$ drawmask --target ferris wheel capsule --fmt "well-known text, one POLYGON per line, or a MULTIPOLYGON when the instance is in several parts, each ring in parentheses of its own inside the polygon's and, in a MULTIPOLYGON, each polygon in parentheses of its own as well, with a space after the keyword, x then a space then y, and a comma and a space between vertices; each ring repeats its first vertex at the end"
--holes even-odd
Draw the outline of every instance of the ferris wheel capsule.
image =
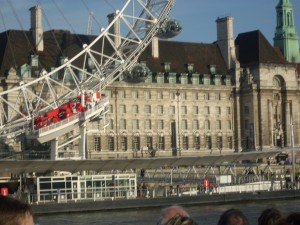
POLYGON ((165 39, 172 38, 180 34, 182 30, 182 27, 178 20, 172 19, 167 19, 162 25, 159 30, 157 36, 160 38, 165 39))

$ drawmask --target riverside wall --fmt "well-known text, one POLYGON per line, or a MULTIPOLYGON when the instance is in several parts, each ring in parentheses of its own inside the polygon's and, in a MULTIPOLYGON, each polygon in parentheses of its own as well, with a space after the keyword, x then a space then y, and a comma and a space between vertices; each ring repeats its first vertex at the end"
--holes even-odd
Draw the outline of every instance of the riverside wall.
POLYGON ((300 190, 282 190, 280 191, 262 191, 243 193, 232 193, 220 194, 216 193, 212 194, 204 194, 189 196, 170 196, 166 197, 125 199, 93 201, 68 202, 37 204, 32 205, 33 210, 36 215, 66 213, 101 211, 112 210, 129 209, 140 208, 161 207, 165 207, 176 204, 184 206, 187 205, 214 204, 223 204, 235 202, 257 201, 291 199, 300 199, 300 190))

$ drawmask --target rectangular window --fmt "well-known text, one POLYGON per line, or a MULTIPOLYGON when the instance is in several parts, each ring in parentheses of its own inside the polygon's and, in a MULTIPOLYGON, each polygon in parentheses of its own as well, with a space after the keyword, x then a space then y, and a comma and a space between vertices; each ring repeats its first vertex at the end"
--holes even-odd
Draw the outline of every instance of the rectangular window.
POLYGON ((230 107, 226 107, 226 113, 227 115, 231 115, 231 108, 230 107))
POLYGON ((205 120, 204 124, 205 126, 205 130, 210 130, 210 121, 209 120, 205 120))
POLYGON ((140 149, 140 137, 136 136, 134 136, 132 140, 133 142, 133 151, 139 151, 140 149))
POLYGON ((209 100, 210 98, 209 93, 205 93, 204 96, 204 100, 209 100))
POLYGON ((145 91, 144 93, 145 99, 149 100, 150 98, 151 100, 151 96, 150 91, 145 91))
POLYGON ((158 107, 158 114, 163 114, 163 107, 164 106, 160 105, 158 107))
POLYGON ((145 105, 145 113, 150 114, 151 112, 151 105, 145 105))
POLYGON ((184 150, 188 150, 189 146, 189 141, 188 136, 183 136, 182 138, 183 142, 182 147, 184 150))
POLYGON ((145 128, 146 130, 150 130, 151 128, 151 120, 147 119, 145 121, 145 128))
POLYGON ((209 106, 205 106, 204 109, 204 113, 205 115, 209 115, 210 113, 210 111, 209 106))
POLYGON ((38 60, 39 56, 37 55, 31 55, 31 67, 38 67, 38 66, 39 58, 38 60))
POLYGON ((198 98, 198 93, 193 93, 193 100, 198 100, 199 96, 198 98))
POLYGON ((135 119, 134 118, 132 122, 133 124, 132 125, 134 130, 135 130, 139 129, 139 120, 135 119))
POLYGON ((200 136, 195 136, 194 139, 194 146, 195 150, 200 150, 200 136))
POLYGON ((118 93, 118 98, 125 98, 125 91, 123 90, 119 90, 118 93))
POLYGON ((188 114, 187 113, 187 106, 181 106, 181 113, 184 115, 188 114))
POLYGON ((121 136, 121 150, 123 151, 127 151, 127 137, 123 136, 121 136))
POLYGON ((221 94, 220 93, 216 93, 215 98, 217 100, 221 100, 221 94))
POLYGON ((215 109, 216 113, 215 111, 216 115, 221 115, 221 107, 219 106, 218 105, 215 109))
POLYGON ((149 136, 147 136, 146 139, 146 143, 149 150, 152 149, 153 149, 153 137, 149 136))
POLYGON ((193 114, 196 115, 199 113, 198 106, 193 106, 193 114))
POLYGON ((227 129, 230 130, 232 129, 231 120, 228 120, 227 123, 227 129))
POLYGON ((189 128, 188 127, 187 120, 182 120, 181 124, 181 128, 185 130, 189 128))
POLYGON ((138 92, 136 91, 132 91, 132 98, 134 99, 138 99, 138 92))
POLYGON ((99 137, 94 137, 94 151, 101 151, 101 138, 99 137))
POLYGON ((170 92, 169 96, 171 100, 174 100, 176 95, 174 92, 170 92))
POLYGON ((157 92, 157 99, 163 99, 163 92, 157 92))
POLYGON ((125 119, 121 119, 120 122, 120 129, 125 130, 126 130, 126 120, 125 119))
POLYGON ((164 128, 164 120, 158 120, 158 130, 163 130, 164 128))
POLYGON ((185 92, 181 92, 180 95, 181 99, 183 100, 187 100, 187 93, 185 92))
POLYGON ((199 121, 198 120, 194 120, 193 123, 193 130, 199 130, 199 121))
POLYGON ((138 105, 133 105, 132 108, 132 112, 135 113, 139 113, 139 110, 138 105))
POLYGON ((221 120, 217 120, 216 123, 216 128, 217 130, 221 130, 221 120))
POLYGON ((169 113, 170 115, 174 115, 175 113, 175 106, 169 106, 169 113))
POLYGON ((126 105, 120 105, 120 113, 126 113, 126 105))
POLYGON ((165 150, 165 138, 163 136, 159 136, 159 140, 158 147, 159 150, 165 150))
POLYGON ((108 139, 108 150, 110 151, 114 151, 114 137, 109 136, 108 139))

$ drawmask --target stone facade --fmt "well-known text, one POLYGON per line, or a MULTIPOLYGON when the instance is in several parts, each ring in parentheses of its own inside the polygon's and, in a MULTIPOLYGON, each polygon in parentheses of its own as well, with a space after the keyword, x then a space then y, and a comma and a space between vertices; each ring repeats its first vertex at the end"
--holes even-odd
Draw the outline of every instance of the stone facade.
MULTIPOLYGON (((286 61, 282 53, 268 42, 260 31, 255 31, 239 34, 237 38, 233 40, 233 21, 231 17, 217 18, 218 39, 212 44, 175 42, 159 40, 155 38, 152 45, 140 56, 140 60, 130 71, 126 71, 121 77, 106 88, 105 93, 110 99, 109 113, 103 119, 90 122, 87 128, 87 141, 85 151, 80 148, 79 140, 66 144, 71 137, 78 136, 81 131, 75 130, 58 138, 59 145, 65 145, 58 152, 58 158, 80 158, 85 153, 85 158, 103 159, 116 158, 187 156, 196 156, 210 154, 222 154, 233 152, 267 150, 276 148, 289 148, 299 145, 300 99, 298 65, 286 61)), ((40 145, 35 141, 24 138, 15 143, 2 143, 2 150, 19 151, 49 149, 50 143, 40 145)), ((1 72, 3 76, 1 90, 13 87, 22 79, 6 60, 3 60, 1 72)), ((18 55, 20 59, 20 68, 27 60, 27 55, 23 52, 18 55)), ((10 38, 21 38, 25 33, 10 32, 10 38)), ((71 33, 67 33, 71 46, 76 44, 71 33)), ((37 60, 45 60, 43 64, 49 65, 49 71, 52 66, 42 55, 37 60)), ((49 46, 48 40, 44 41, 45 49, 49 46)), ((57 54, 55 62, 62 56, 57 54)), ((36 79, 32 76, 23 79, 36 79)), ((62 30, 59 37, 64 35, 62 30)), ((8 96, 9 99, 17 96, 8 96)), ((39 86, 35 91, 39 92, 39 86)))

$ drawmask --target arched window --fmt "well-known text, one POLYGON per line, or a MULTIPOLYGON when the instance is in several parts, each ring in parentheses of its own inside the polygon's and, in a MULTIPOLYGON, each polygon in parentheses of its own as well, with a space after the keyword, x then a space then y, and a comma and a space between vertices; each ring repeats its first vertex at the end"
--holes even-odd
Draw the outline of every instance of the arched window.
POLYGON ((281 88, 282 86, 281 82, 278 77, 274 77, 273 80, 273 86, 276 88, 281 88))

